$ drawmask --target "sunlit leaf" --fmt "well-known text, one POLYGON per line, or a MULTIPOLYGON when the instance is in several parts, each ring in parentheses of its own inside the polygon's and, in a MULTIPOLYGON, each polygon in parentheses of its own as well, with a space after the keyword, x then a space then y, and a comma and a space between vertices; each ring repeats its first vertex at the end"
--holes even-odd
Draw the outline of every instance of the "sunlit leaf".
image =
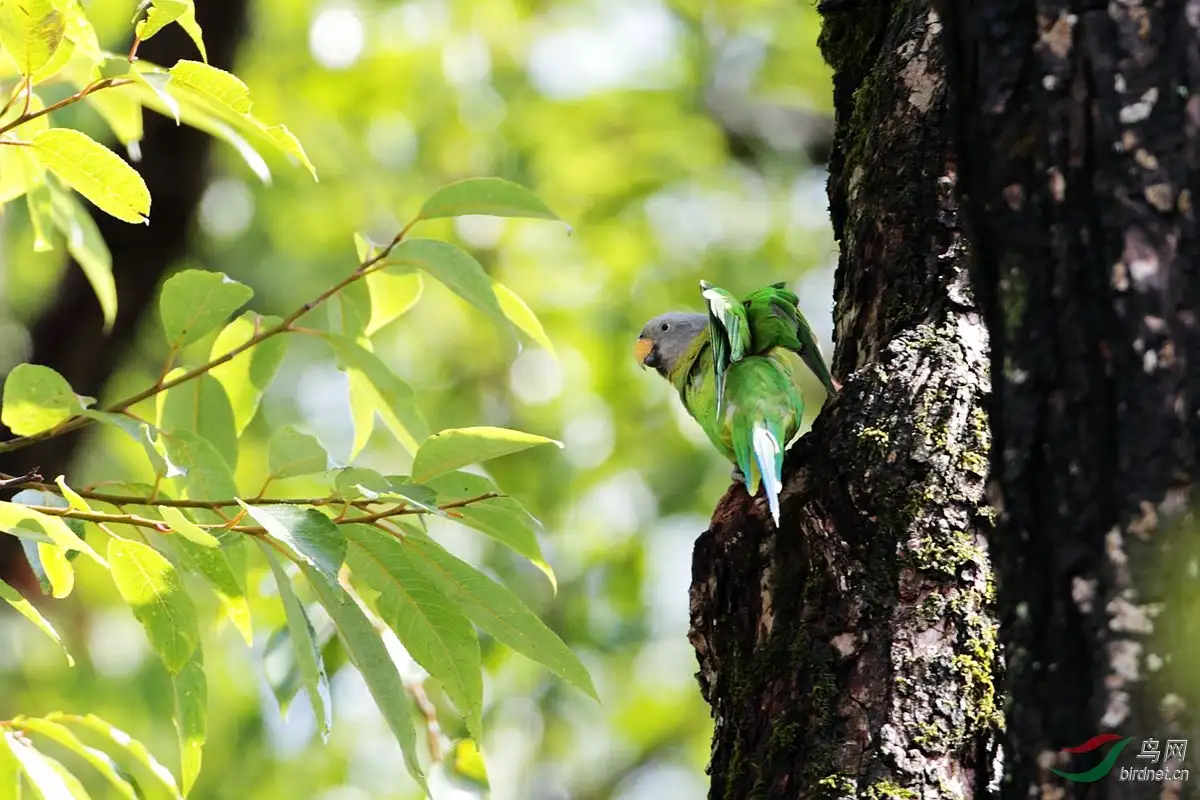
POLYGON ((64 237, 68 252, 80 267, 92 288, 101 307, 106 332, 110 330, 115 320, 118 308, 118 301, 115 281, 113 277, 111 254, 94 219, 74 195, 53 188, 50 193, 52 218, 56 227, 64 237))
POLYGON ((119 728, 92 714, 84 716, 56 713, 51 713, 45 717, 50 720, 84 728, 104 738, 109 744, 126 752, 156 778, 160 785, 173 798, 180 798, 176 782, 170 772, 150 754, 144 745, 119 728))
POLYGON ((150 194, 141 176, 121 158, 79 131, 63 128, 52 128, 34 136, 31 141, 34 154, 63 181, 103 211, 123 221, 134 223, 147 222, 150 209, 150 194))
POLYGON ((198 646, 192 656, 172 678, 175 706, 174 720, 180 744, 182 771, 182 793, 185 797, 191 790, 201 769, 202 753, 207 733, 207 686, 202 651, 198 646))
POLYGON ((200 639, 196 613, 190 597, 184 588, 177 572, 168 560, 151 547, 136 541, 111 538, 108 545, 108 553, 113 579, 121 595, 145 630, 150 642, 171 674, 178 674, 198 648, 200 639))
POLYGON ((522 298, 510 289, 502 284, 494 282, 493 287, 502 312, 516 328, 527 335, 540 346, 554 356, 555 350, 540 321, 522 298))
POLYGON ((509 323, 500 306, 491 280, 476 259, 465 251, 451 244, 435 240, 419 239, 406 239, 393 250, 386 261, 394 272, 397 267, 408 269, 421 269, 445 285, 455 293, 508 329, 509 323))
POLYGON ((469 215, 486 215, 502 217, 522 217, 555 220, 559 219, 537 196, 521 185, 495 177, 465 179, 452 183, 438 190, 423 205, 418 215, 419 219, 428 219, 469 215))
POLYGON ((252 105, 249 88, 233 74, 201 62, 181 60, 169 69, 172 84, 191 91, 211 103, 216 107, 236 115, 244 115, 250 112, 252 105))
POLYGON ((382 270, 369 273, 363 281, 370 293, 370 318, 365 330, 366 336, 372 336, 387 325, 401 316, 416 304, 424 290, 420 273, 398 274, 382 270))
POLYGON ((33 75, 48 63, 60 45, 65 33, 65 18, 55 9, 51 0, 8 0, 0 3, 0 43, 24 75, 33 75))
POLYGON ((19 762, 27 779, 44 800, 78 800, 79 796, 72 785, 55 767, 55 762, 40 752, 26 739, 18 737, 10 731, 4 730, 2 734, 6 744, 19 762))
POLYGON ((469 739, 456 741, 445 760, 454 775, 482 789, 490 788, 484 759, 475 742, 469 739))
POLYGON ((21 800, 21 766, 15 754, 10 747, 8 738, 0 734, 0 797, 11 798, 15 800, 21 800))
POLYGON ((419 482, 463 467, 525 450, 538 445, 553 444, 561 448, 561 442, 544 437, 519 431, 493 427, 471 427, 445 430, 431 435, 420 447, 413 462, 413 477, 419 482))
POLYGON ((274 576, 285 612, 289 637, 293 646, 297 665, 312 706, 318 730, 323 741, 328 741, 332 720, 331 697, 329 683, 321 654, 311 622, 303 606, 294 592, 291 581, 284 568, 269 547, 259 543, 274 576))
POLYGON ((598 697, 590 676, 580 660, 562 640, 551 630, 511 591, 448 552, 418 530, 407 529, 402 546, 417 557, 428 573, 436 579, 444 592, 456 600, 461 610, 477 625, 497 640, 530 659, 542 665, 594 698, 598 697))
POLYGON ((349 659, 359 671, 385 720, 401 747, 408 771, 428 795, 428 789, 417 756, 416 732, 414 727, 412 703, 404 687, 397 668, 381 638, 355 600, 333 579, 302 563, 301 567, 323 606, 330 614, 349 659))
POLYGON ((356 397, 360 402, 369 402, 401 444, 411 452, 416 450, 416 442, 426 435, 426 424, 416 404, 416 398, 411 388, 394 374, 377 356, 352 339, 334 334, 326 334, 325 337, 333 347, 343 369, 351 375, 352 402, 356 397))
POLYGON ((466 719, 471 736, 480 737, 482 725, 482 668, 477 637, 469 621, 439 588, 438 584, 414 563, 412 554, 403 548, 397 540, 376 529, 363 525, 342 526, 350 545, 346 556, 355 577, 380 594, 375 603, 381 616, 395 632, 411 656, 438 681, 466 719))
MULTIPOLYGON (((96 110, 109 126, 118 141, 127 146, 142 140, 144 132, 144 123, 141 105, 133 88, 128 86, 118 86, 89 94, 86 99, 87 103, 96 110)), ((122 75, 129 73, 129 62, 125 61, 126 68, 122 75)))
POLYGON ((296 558, 335 581, 345 557, 346 542, 336 525, 327 517, 314 509, 293 505, 272 505, 250 506, 238 501, 251 517, 266 530, 268 536, 280 543, 296 558))
MULTIPOLYGON (((222 384, 209 374, 203 374, 159 394, 156 399, 159 409, 157 424, 162 431, 172 433, 182 430, 189 430, 208 441, 231 469, 236 467, 238 455, 238 442, 233 409, 222 384)), ((170 380, 183 373, 183 369, 176 369, 166 377, 170 380)))
POLYGON ((15 722, 23 729, 43 736, 79 756, 99 772, 116 791, 119 796, 131 800, 137 800, 138 794, 133 787, 119 772, 119 768, 108 754, 84 744, 70 729, 54 720, 22 717, 15 722))
MULTIPOLYGON (((244 583, 244 576, 240 576, 233 562, 234 551, 244 543, 235 540, 236 544, 222 547, 210 547, 190 538, 172 540, 172 545, 190 569, 203 577, 217 596, 225 615, 249 647, 253 646, 253 635, 251 613, 244 583)), ((202 529, 198 529, 200 533, 207 533, 202 529)))
POLYGON ((25 436, 36 434, 51 429, 83 410, 78 398, 66 380, 51 368, 40 365, 24 363, 13 367, 5 379, 0 420, 15 434, 25 436))
POLYGON ((161 432, 159 437, 169 463, 183 472, 179 479, 183 485, 185 498, 190 499, 215 500, 228 500, 238 493, 233 475, 226 461, 206 439, 189 430, 179 430, 172 433, 161 432))
POLYGON ((190 269, 176 274, 165 282, 160 296, 159 310, 167 341, 173 347, 182 347, 195 341, 225 322, 230 315, 248 301, 254 295, 250 288, 229 278, 221 273, 190 269))
POLYGON ((102 566, 107 567, 107 562, 75 532, 67 525, 63 518, 46 514, 18 503, 0 501, 0 529, 24 538, 51 543, 66 549, 82 551, 102 566))
POLYGON ((0 580, 0 596, 19 613, 36 626, 44 633, 60 645, 69 664, 74 667, 74 660, 58 633, 47 619, 33 605, 14 589, 6 583, 0 580))
POLYGON ((145 41, 151 38, 172 22, 176 20, 185 13, 192 4, 189 0, 152 0, 143 18, 136 23, 135 34, 139 40, 145 41))
POLYGON ((288 424, 271 436, 268 449, 270 474, 273 478, 284 478, 326 471, 328 467, 328 456, 318 440, 314 436, 302 432, 288 424))
MULTIPOLYGON (((286 352, 288 336, 278 335, 264 340, 226 362, 212 369, 210 374, 222 384, 233 408, 236 432, 240 434, 254 417, 263 393, 275 374, 286 352)), ((257 334, 274 327, 282 321, 279 317, 261 316, 253 312, 247 312, 224 327, 213 343, 210 358, 216 359, 243 345, 257 334)))
POLYGON ((174 507, 159 505, 158 510, 166 523, 171 529, 189 541, 207 548, 220 548, 220 542, 217 538, 203 529, 186 517, 180 509, 174 507))

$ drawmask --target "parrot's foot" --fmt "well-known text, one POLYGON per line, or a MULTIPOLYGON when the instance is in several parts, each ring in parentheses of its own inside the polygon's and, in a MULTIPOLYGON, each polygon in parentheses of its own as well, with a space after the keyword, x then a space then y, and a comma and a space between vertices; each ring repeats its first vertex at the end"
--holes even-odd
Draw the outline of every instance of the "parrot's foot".
POLYGON ((746 480, 745 476, 739 467, 734 467, 731 473, 731 480, 741 483, 744 485, 746 484, 746 480))

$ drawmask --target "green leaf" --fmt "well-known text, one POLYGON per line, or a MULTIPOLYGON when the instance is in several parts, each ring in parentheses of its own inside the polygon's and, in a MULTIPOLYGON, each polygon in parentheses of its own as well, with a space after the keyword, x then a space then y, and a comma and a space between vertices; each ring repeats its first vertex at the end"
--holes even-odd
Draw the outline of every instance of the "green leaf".
POLYGON ((27 740, 18 737, 11 731, 3 730, 3 739, 20 764, 28 780, 44 800, 75 800, 79 797, 72 786, 55 767, 56 763, 33 747, 27 740))
POLYGON ((137 800, 138 794, 132 785, 119 774, 119 768, 107 754, 86 745, 68 728, 58 722, 46 719, 20 717, 15 722, 24 730, 42 735, 78 755, 98 771, 114 788, 119 796, 132 800, 137 800))
POLYGON ((366 585, 381 593, 375 604, 381 616, 395 632, 410 655, 438 681, 467 721, 468 730, 474 738, 482 735, 482 670, 479 644, 474 630, 467 618, 450 602, 434 580, 424 572, 399 542, 378 530, 364 525, 348 525, 343 528, 350 543, 347 558, 355 576, 366 585))
POLYGON ((381 638, 357 603, 335 580, 301 563, 301 568, 333 621, 348 657, 359 671, 384 718, 401 747, 408 770, 424 791, 429 793, 417 756, 416 734, 413 719, 413 707, 395 664, 381 638))
POLYGON ((199 647, 200 638, 196 612, 176 570, 168 560, 151 547, 136 541, 112 538, 107 547, 114 581, 121 595, 145 630, 148 638, 169 672, 174 675, 179 673, 199 647))
POLYGON ((165 442, 160 442, 157 431, 147 423, 143 423, 139 419, 123 414, 89 410, 85 410, 82 415, 123 431, 136 442, 142 446, 156 474, 170 477, 172 473, 165 458, 165 442))
POLYGON ((189 541, 207 548, 220 548, 220 542, 217 538, 203 529, 186 517, 182 511, 176 507, 159 505, 157 508, 166 524, 174 531, 189 541))
POLYGON ((197 340, 226 321, 229 316, 252 297, 253 291, 245 285, 232 280, 222 273, 191 269, 176 274, 165 282, 158 307, 169 346, 180 348, 197 340))
POLYGON ((21 800, 21 767, 14 752, 10 748, 8 740, 5 735, 0 735, 0 797, 10 798, 14 800, 21 800))
POLYGON ((6 583, 0 580, 0 596, 19 613, 36 626, 62 648, 69 665, 74 666, 74 660, 57 632, 52 625, 33 605, 14 589, 6 583))
POLYGON ((356 467, 349 467, 335 471, 335 490, 338 496, 353 499, 361 499, 375 500, 385 497, 391 488, 389 482, 379 473, 368 468, 356 467))
POLYGON ((0 4, 0 43, 24 75, 29 76, 37 72, 49 62, 59 47, 65 34, 65 21, 62 14, 55 9, 51 0, 6 0, 0 4))
POLYGON ((176 20, 186 12, 191 4, 186 0, 152 0, 144 18, 137 22, 135 29, 135 35, 139 40, 144 41, 151 38, 172 22, 176 20))
POLYGON ((332 720, 332 713, 330 687, 320 649, 317 644, 315 631, 305 610, 295 593, 286 571, 270 548, 260 542, 260 546, 274 576, 285 612, 289 637, 293 646, 297 664, 305 686, 323 743, 328 741, 332 720))
MULTIPOLYGON (((160 430, 170 433, 186 430, 197 434, 208 441, 231 469, 236 467, 238 455, 238 444, 233 409, 221 383, 206 373, 157 395, 159 410, 157 423, 160 430)), ((168 381, 186 372, 182 369, 177 369, 167 375, 168 381)))
POLYGON ((203 747, 206 739, 207 717, 207 688, 202 651, 198 646, 192 656, 172 679, 175 704, 174 720, 180 744, 183 796, 189 794, 201 769, 203 747))
POLYGON ((411 388, 394 374, 376 355, 352 339, 334 334, 325 334, 341 363, 341 367, 350 377, 351 401, 371 404, 403 447, 412 452, 417 449, 415 442, 426 435, 427 425, 416 404, 416 397, 411 388))
MULTIPOLYGON (((171 544, 189 567, 204 578, 217 596, 225 615, 249 647, 253 647, 253 635, 251 613, 244 585, 230 558, 233 548, 241 545, 240 539, 234 539, 232 545, 225 547, 210 547, 189 538, 172 540, 171 544)), ((240 536, 240 534, 228 534, 228 536, 240 536)))
MULTIPOLYGON (((519 502, 509 496, 501 496, 455 508, 458 522, 481 532, 498 541, 529 560, 546 575, 556 590, 557 584, 553 570, 544 559, 537 537, 538 523, 519 502)), ((431 479, 427 485, 437 493, 439 504, 443 505, 499 491, 489 479, 469 473, 456 472, 431 479)))
MULTIPOLYGON (((129 86, 117 86, 90 93, 85 100, 105 121, 120 143, 127 146, 139 142, 144 137, 144 122, 141 103, 137 97, 136 90, 129 86)), ((131 73, 130 62, 124 59, 111 59, 115 62, 124 61, 124 70, 115 76, 103 76, 104 64, 101 68, 101 77, 123 77, 131 73)), ((112 69, 120 69, 119 65, 112 69)))
POLYGON ((269 464, 271 478, 285 478, 325 471, 328 467, 328 456, 318 440, 313 436, 299 431, 295 426, 287 425, 277 431, 271 438, 269 444, 269 464))
POLYGON ((407 528, 403 546, 417 557, 426 571, 436 579, 444 592, 458 603, 460 609, 478 626, 497 640, 533 661, 542 665, 594 698, 598 696, 588 672, 575 654, 510 590, 454 556, 418 530, 407 528))
POLYGON ((36 551, 36 568, 32 559, 30 565, 36 573, 40 572, 39 583, 44 579, 50 586, 50 594, 58 600, 70 595, 73 590, 75 582, 75 575, 71 562, 71 551, 45 542, 24 542, 36 551))
POLYGON ((387 260, 390 270, 394 264, 407 269, 420 269, 438 280, 454 292, 507 329, 510 323, 501 308, 490 279, 476 259, 465 251, 451 244, 435 240, 417 238, 405 240, 393 249, 387 260))
POLYGON ((429 219, 470 215, 485 215, 501 217, 532 218, 560 220, 537 196, 521 185, 495 177, 487 177, 461 180, 445 186, 434 193, 423 205, 417 219, 429 219))
POLYGON ((51 194, 51 210, 54 223, 65 239, 68 252, 79 265, 97 298, 103 312, 105 333, 110 330, 115 319, 118 306, 116 287, 112 272, 111 254, 92 216, 74 196, 63 191, 53 190, 51 194))
POLYGON ((284 125, 267 126, 260 123, 259 130, 262 136, 270 142, 279 150, 305 167, 315 181, 319 181, 317 171, 300 142, 292 132, 284 125))
POLYGON ((204 63, 187 60, 180 60, 168 70, 171 76, 171 84, 191 91, 217 108, 230 114, 239 116, 249 114, 252 106, 249 88, 235 75, 204 63))
POLYGON ((238 493, 229 465, 206 439, 189 430, 180 430, 169 434, 161 431, 159 439, 163 442, 166 455, 170 464, 186 472, 181 478, 185 490, 184 494, 187 499, 210 500, 229 499, 238 493))
POLYGON ((452 775, 467 782, 475 787, 486 790, 490 788, 486 767, 482 754, 473 740, 464 739, 456 742, 451 751, 446 757, 443 762, 449 769, 452 775))
POLYGON ((141 176, 121 158, 83 133, 68 128, 52 128, 34 136, 31 142, 34 154, 63 181, 103 211, 123 221, 134 223, 147 222, 150 209, 150 194, 141 176))
POLYGON ((0 501, 0 529, 20 537, 37 541, 51 543, 69 550, 77 550, 86 554, 102 566, 107 568, 108 564, 100 555, 66 524, 63 518, 42 513, 19 503, 5 502, 0 501))
POLYGON ((78 397, 65 379, 51 368, 39 365, 24 363, 15 366, 5 379, 0 419, 15 435, 26 436, 36 434, 53 428, 83 410, 78 397))
POLYGON ((48 180, 29 187, 26 196, 26 202, 29 214, 32 231, 34 235, 33 248, 34 252, 50 252, 54 250, 56 245, 51 233, 54 227, 53 198, 48 180))
POLYGON ((346 541, 333 522, 315 509, 292 505, 274 505, 250 506, 238 500, 242 506, 256 522, 263 527, 271 538, 283 544, 292 555, 307 565, 336 581, 338 572, 345 558, 346 541))
POLYGON ((423 291, 423 283, 420 273, 396 274, 381 269, 367 275, 363 281, 370 294, 370 318, 365 329, 365 334, 370 337, 415 306, 423 291))
MULTIPOLYGON (((236 432, 240 435, 255 415, 262 395, 275 374, 286 352, 288 336, 278 335, 262 341, 228 361, 212 369, 209 373, 222 384, 233 408, 236 432)), ((280 317, 261 316, 254 312, 247 312, 226 325, 213 343, 210 358, 214 360, 244 344, 260 331, 269 330, 283 321, 280 317)))
POLYGON ((502 311, 507 318, 516 328, 524 333, 540 346, 552 355, 557 354, 539 319, 519 295, 499 282, 494 282, 493 287, 502 311))
POLYGON ((56 713, 46 715, 49 720, 82 727, 106 739, 108 743, 128 753, 152 774, 173 798, 181 798, 174 778, 168 770, 152 756, 143 745, 127 733, 92 714, 81 716, 56 713))
POLYGON ((415 457, 413 465, 413 477, 419 482, 463 467, 525 450, 538 445, 553 444, 561 448, 562 443, 552 439, 519 431, 493 427, 472 427, 444 430, 431 436, 422 444, 415 457))

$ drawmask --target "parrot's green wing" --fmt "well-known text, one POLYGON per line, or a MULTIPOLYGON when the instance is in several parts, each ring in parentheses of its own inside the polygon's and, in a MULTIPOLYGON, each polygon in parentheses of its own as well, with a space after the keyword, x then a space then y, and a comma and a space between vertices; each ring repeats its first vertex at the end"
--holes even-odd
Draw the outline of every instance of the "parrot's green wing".
POLYGON ((786 288, 785 283, 777 283, 749 294, 744 303, 755 354, 766 354, 778 346, 795 352, 818 378, 831 396, 837 392, 828 368, 824 361, 811 328, 798 306, 798 297, 786 288))
POLYGON ((714 368, 716 380, 716 412, 719 418, 723 406, 727 372, 730 366, 750 354, 751 332, 745 306, 727 291, 701 280, 700 284, 708 309, 714 368))

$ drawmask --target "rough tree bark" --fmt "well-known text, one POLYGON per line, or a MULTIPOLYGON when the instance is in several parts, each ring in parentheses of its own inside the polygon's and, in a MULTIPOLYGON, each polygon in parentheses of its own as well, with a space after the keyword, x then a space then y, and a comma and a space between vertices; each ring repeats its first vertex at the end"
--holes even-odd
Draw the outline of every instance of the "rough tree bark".
MULTIPOLYGON (((1071 760, 1059 751, 1107 730, 1140 740, 1191 739, 1193 762, 1197 743, 1196 618, 1197 533, 1189 518, 1198 442, 1200 253, 1194 208, 1200 163, 1200 1, 1096 3, 945 0, 943 5, 965 204, 977 267, 976 283, 992 337, 995 384, 993 481, 1003 507, 994 546, 1010 692, 1006 753, 1010 795, 1122 798, 1196 796, 1195 781, 1065 783, 1048 768, 1080 772, 1100 761, 1096 752, 1071 760)), ((1137 765, 1137 743, 1119 763, 1137 765)), ((1174 758, 1156 767, 1189 766, 1174 758)))
POLYGON ((782 530, 775 529, 762 504, 736 485, 723 499, 694 553, 690 635, 700 662, 699 682, 716 721, 710 768, 712 798, 981 797, 988 792, 996 741, 998 653, 986 540, 992 517, 984 495, 990 444, 984 400, 989 388, 986 331, 967 281, 968 260, 955 193, 957 172, 945 103, 944 66, 937 21, 923 2, 842 3, 826 9, 822 48, 835 73, 836 130, 829 177, 830 211, 841 254, 836 283, 834 370, 845 388, 786 459, 782 530))
MULTIPOLYGON (((183 256, 209 172, 212 137, 157 114, 146 112, 141 162, 134 164, 146 182, 152 197, 152 225, 130 225, 94 211, 96 222, 111 251, 120 311, 111 333, 103 335, 101 310, 81 270, 70 264, 54 299, 29 329, 34 349, 26 360, 56 369, 81 394, 100 398, 105 383, 132 342, 165 274, 183 256)), ((249 0, 208 0, 196 6, 197 21, 202 26, 210 63, 229 70, 246 29, 249 0)), ((36 466, 50 479, 65 472, 83 439, 78 434, 59 438, 0 457, 0 472, 18 476, 36 466)), ((196 56, 195 47, 178 26, 169 26, 139 49, 141 56, 164 65, 196 56)), ((35 586, 16 538, 0 536, 0 579, 32 590, 35 586)))

